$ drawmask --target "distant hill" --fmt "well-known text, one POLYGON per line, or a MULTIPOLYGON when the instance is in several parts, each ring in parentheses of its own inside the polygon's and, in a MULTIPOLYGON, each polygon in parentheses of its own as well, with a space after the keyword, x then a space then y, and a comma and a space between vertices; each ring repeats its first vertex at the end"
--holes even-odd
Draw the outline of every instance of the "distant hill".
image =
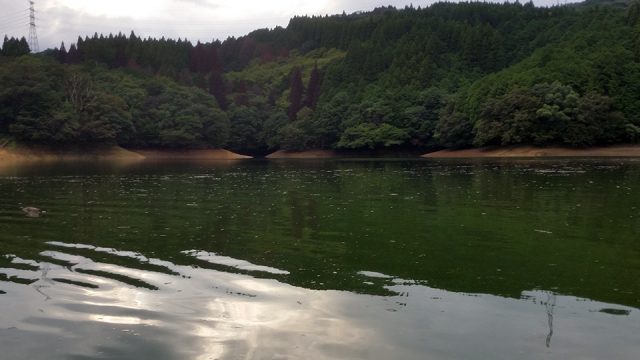
POLYGON ((293 17, 286 28, 260 29, 242 37, 196 44, 180 39, 143 39, 134 34, 93 35, 34 56, 26 56, 25 41, 5 38, 0 62, 0 135, 25 142, 56 144, 109 143, 138 148, 224 147, 237 152, 258 155, 277 150, 334 149, 360 150, 394 148, 422 149, 524 144, 535 145, 589 146, 640 141, 640 7, 637 2, 593 0, 577 5, 536 8, 531 4, 437 3, 425 8, 380 7, 369 12, 310 17, 293 17))
POLYGON ((584 7, 593 6, 610 6, 615 7, 621 9, 627 9, 633 1, 631 0, 587 0, 582 2, 573 4, 576 6, 580 6, 584 7))

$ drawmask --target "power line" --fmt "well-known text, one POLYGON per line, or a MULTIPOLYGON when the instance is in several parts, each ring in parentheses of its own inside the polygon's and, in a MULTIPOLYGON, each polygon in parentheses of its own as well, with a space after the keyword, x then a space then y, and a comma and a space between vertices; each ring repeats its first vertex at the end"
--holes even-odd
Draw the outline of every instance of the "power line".
POLYGON ((22 18, 18 18, 8 19, 0 21, 0 26, 18 22, 22 22, 27 23, 29 19, 28 17, 24 17, 22 18))
POLYGON ((25 29, 26 31, 26 26, 30 25, 29 24, 28 21, 22 21, 20 22, 15 22, 3 24, 0 24, 0 28, 6 28, 21 27, 25 29))
POLYGON ((25 36, 15 35, 20 33, 24 30, 20 29, 2 29, 4 30, 0 30, 0 36, 10 36, 18 38, 18 39, 25 36))
POLYGON ((22 23, 8 24, 3 24, 0 26, 0 30, 2 31, 11 30, 18 30, 25 31, 26 27, 29 25, 28 22, 20 22, 22 23))
POLYGON ((4 19, 0 20, 0 24, 5 23, 11 22, 19 20, 23 20, 25 21, 29 19, 29 16, 27 15, 21 15, 23 16, 15 17, 17 16, 12 17, 8 17, 4 19))
POLYGON ((0 26, 0 30, 3 31, 9 30, 14 31, 18 31, 23 34, 24 34, 28 25, 28 24, 24 23, 26 24, 17 24, 9 26, 0 26))
POLYGON ((21 26, 25 27, 29 25, 29 22, 26 20, 22 21, 17 21, 8 23, 4 23, 0 24, 0 28, 11 27, 21 26))
POLYGON ((27 9, 29 8, 17 11, 16 11, 9 13, 5 13, 0 16, 0 18, 10 17, 12 16, 19 15, 23 15, 21 14, 28 15, 26 14, 29 9, 27 9))
POLYGON ((6 26, 18 23, 23 24, 27 24, 29 23, 29 19, 27 18, 23 18, 25 19, 16 19, 8 21, 4 21, 0 22, 0 26, 6 26))
MULTIPOLYGON (((5 35, 12 34, 16 35, 20 37, 20 33, 24 33, 27 27, 35 26, 35 12, 32 8, 34 4, 33 1, 30 1, 30 8, 15 11, 3 14, 0 17, 0 33, 4 33, 5 35)), ((37 40, 37 36, 34 31, 35 38, 35 42, 31 42, 31 28, 30 31, 30 48, 32 49, 39 50, 37 40)))

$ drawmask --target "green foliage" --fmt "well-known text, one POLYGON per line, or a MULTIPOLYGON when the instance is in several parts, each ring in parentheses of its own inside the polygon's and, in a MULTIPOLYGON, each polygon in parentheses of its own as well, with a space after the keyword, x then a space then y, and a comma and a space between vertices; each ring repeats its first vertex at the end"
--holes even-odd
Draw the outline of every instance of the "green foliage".
POLYGON ((640 120, 640 3, 623 4, 619 1, 592 0, 582 5, 536 8, 530 3, 437 3, 425 8, 379 8, 370 12, 318 17, 293 17, 286 29, 259 30, 239 38, 195 44, 181 40, 141 38, 122 34, 79 38, 76 44, 47 52, 46 59, 36 56, 18 56, 28 53, 23 40, 5 39, 0 59, 0 133, 25 141, 49 143, 83 143, 108 142, 133 147, 226 147, 239 152, 258 154, 277 149, 343 148, 364 149, 404 146, 422 148, 525 144, 582 146, 639 141, 640 120))
POLYGON ((218 109, 214 99, 199 90, 181 87, 166 79, 131 76, 123 72, 109 71, 101 67, 89 68, 59 65, 50 60, 33 57, 22 57, 4 64, 0 69, 0 82, 5 85, 0 90, 0 129, 23 141, 50 144, 86 144, 117 143, 127 146, 154 147, 221 147, 227 144, 230 125, 226 114, 218 109))
POLYGON ((473 143, 472 134, 473 125, 466 114, 456 109, 453 102, 450 101, 442 110, 437 126, 434 133, 434 136, 438 143, 445 147, 452 148, 459 148, 469 146, 473 143))
POLYGON ((301 127, 299 123, 289 123, 279 129, 276 138, 277 143, 279 144, 279 148, 286 150, 290 150, 294 151, 307 149, 309 140, 308 137, 307 132, 301 127))
POLYGON ((255 84, 272 86, 277 84, 290 75, 294 68, 301 68, 303 80, 309 79, 316 63, 320 69, 333 62, 341 60, 345 56, 345 52, 337 49, 318 49, 303 55, 293 51, 287 58, 279 58, 269 62, 265 62, 258 59, 254 60, 250 65, 240 71, 229 72, 225 74, 229 82, 233 82, 244 81, 251 85, 255 84))
POLYGON ((378 125, 370 123, 364 123, 348 128, 344 132, 337 146, 340 148, 355 149, 367 148, 372 149, 383 147, 388 147, 402 144, 409 136, 406 130, 400 129, 392 125, 385 123, 378 125))
POLYGON ((625 132, 627 123, 623 115, 615 109, 613 101, 608 97, 592 93, 581 97, 570 87, 556 82, 551 84, 539 84, 530 89, 516 88, 497 99, 493 99, 487 102, 474 129, 475 135, 474 144, 478 146, 491 145, 507 145, 525 143, 542 145, 552 143, 574 146, 582 146, 611 143, 629 137, 625 132))
POLYGON ((280 130, 286 127, 289 123, 289 119, 287 115, 284 111, 274 112, 276 113, 271 114, 265 122, 262 132, 262 138, 264 138, 269 149, 278 149, 283 147, 280 130))
POLYGON ((456 138, 462 138, 461 129, 473 128, 473 134, 463 145, 548 144, 561 144, 575 146, 583 146, 621 142, 638 141, 633 130, 638 123, 638 86, 640 67, 633 52, 632 29, 625 24, 624 12, 605 9, 576 12, 583 17, 568 26, 567 36, 564 40, 548 44, 514 65, 480 79, 459 94, 452 105, 460 114, 457 119, 450 116, 441 117, 439 125, 441 139, 447 139, 442 144, 450 147, 456 138))
POLYGON ((263 146, 262 135, 262 120, 256 109, 245 106, 231 108, 230 112, 231 128, 229 145, 231 150, 243 152, 259 152, 263 146))
POLYGON ((27 40, 23 37, 19 39, 15 38, 9 38, 5 35, 1 50, 0 51, 0 55, 10 57, 16 57, 29 54, 30 50, 27 40))

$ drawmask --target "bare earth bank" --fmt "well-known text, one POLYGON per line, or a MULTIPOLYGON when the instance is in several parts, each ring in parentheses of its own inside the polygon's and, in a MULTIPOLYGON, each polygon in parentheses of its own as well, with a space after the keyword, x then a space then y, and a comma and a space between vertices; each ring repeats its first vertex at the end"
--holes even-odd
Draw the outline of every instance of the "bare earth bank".
POLYGON ((232 160, 249 159, 253 157, 239 154, 227 150, 219 149, 204 149, 202 150, 136 150, 137 153, 150 160, 169 160, 173 159, 178 160, 232 160))
POLYGON ((147 159, 152 160, 230 160, 247 159, 252 157, 238 154, 225 150, 218 149, 204 150, 129 150, 115 146, 90 149, 55 149, 39 147, 18 147, 14 149, 0 148, 0 164, 6 164, 22 162, 49 161, 92 161, 96 160, 105 161, 139 161, 147 159))
MULTIPOLYGON (((0 148, 0 164, 6 164, 27 161, 84 161, 99 160, 138 161, 147 159, 152 160, 233 160, 248 159, 252 157, 220 149, 194 150, 129 150, 116 146, 85 150, 60 150, 31 147, 19 147, 14 149, 0 148)), ((455 150, 443 150, 421 155, 426 158, 503 158, 516 157, 525 158, 548 157, 640 157, 640 145, 620 145, 620 146, 580 148, 546 147, 519 146, 515 147, 501 147, 455 150)), ((297 152, 279 150, 265 157, 269 159, 311 159, 334 158, 341 156, 335 152, 328 150, 314 150, 297 152)))
POLYGON ((515 147, 489 147, 473 149, 453 150, 443 150, 425 154, 421 157, 430 158, 481 158, 538 157, 640 157, 640 145, 622 145, 618 146, 581 148, 547 147, 519 146, 515 147))
POLYGON ((77 161, 102 160, 144 160, 144 156, 117 146, 111 146, 92 149, 75 150, 71 149, 55 149, 40 147, 18 147, 14 149, 0 148, 0 162, 5 163, 27 161, 77 161))
POLYGON ((334 158, 338 156, 334 151, 326 150, 322 150, 296 151, 290 151, 280 150, 266 156, 267 159, 311 159, 330 158, 334 158))

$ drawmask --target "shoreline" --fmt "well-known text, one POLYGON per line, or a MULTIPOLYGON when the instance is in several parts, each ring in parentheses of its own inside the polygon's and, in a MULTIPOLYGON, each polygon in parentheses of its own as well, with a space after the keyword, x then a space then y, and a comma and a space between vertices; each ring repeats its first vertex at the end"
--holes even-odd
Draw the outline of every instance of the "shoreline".
POLYGON ((519 146, 507 147, 490 147, 456 150, 441 150, 425 154, 420 157, 425 158, 432 158, 436 159, 453 158, 550 158, 573 157, 640 157, 640 145, 616 145, 614 146, 609 146, 582 148, 552 147, 519 146))
POLYGON ((228 150, 220 149, 202 149, 198 150, 129 150, 141 155, 147 160, 237 160, 250 159, 254 157, 232 152, 228 150))
MULTIPOLYGON (((144 161, 189 161, 218 160, 223 161, 252 159, 253 157, 244 155, 221 149, 179 150, 149 149, 127 149, 117 146, 88 149, 71 148, 63 149, 53 149, 42 147, 26 147, 20 146, 14 149, 0 148, 0 165, 24 162, 79 161, 125 161, 129 162, 144 161)), ((406 159, 416 159, 425 158, 429 159, 500 158, 559 158, 563 157, 640 158, 640 145, 614 145, 616 146, 581 148, 551 147, 517 146, 505 147, 490 147, 455 150, 446 149, 409 157, 401 156, 406 159)), ((263 157, 268 160, 305 159, 320 159, 353 158, 357 152, 341 153, 331 150, 285 151, 280 150, 263 157)), ((371 158, 391 158, 383 152, 367 156, 371 158)))
POLYGON ((92 161, 99 160, 138 161, 146 159, 143 155, 137 153, 118 146, 96 148, 92 149, 61 149, 57 150, 43 147, 23 147, 21 146, 14 149, 0 148, 0 162, 4 163, 25 162, 50 161, 92 161))
POLYGON ((69 148, 63 149, 54 149, 43 147, 31 147, 19 146, 14 149, 0 148, 0 165, 31 162, 79 161, 106 161, 133 162, 149 160, 232 160, 249 159, 253 157, 234 153, 227 150, 218 149, 196 150, 146 150, 126 149, 118 146, 102 147, 90 149, 69 148))

